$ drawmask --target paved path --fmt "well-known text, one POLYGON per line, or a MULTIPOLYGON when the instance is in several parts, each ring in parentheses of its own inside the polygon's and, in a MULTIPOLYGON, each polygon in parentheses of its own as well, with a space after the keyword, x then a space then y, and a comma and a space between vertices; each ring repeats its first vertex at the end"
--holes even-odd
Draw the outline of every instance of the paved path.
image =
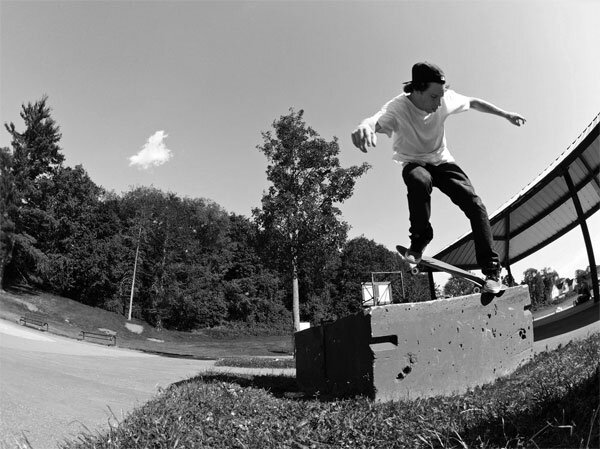
MULTIPOLYGON (((56 448, 59 442, 74 438, 87 428, 91 431, 106 429, 107 423, 119 421, 134 408, 142 405, 156 394, 160 388, 165 388, 174 382, 192 377, 208 370, 257 373, 257 370, 243 370, 231 368, 215 368, 213 361, 166 358, 118 348, 107 347, 73 340, 23 327, 13 323, 0 320, 0 448, 15 448, 27 439, 34 449, 56 448)), ((293 374, 294 370, 262 370, 261 374, 293 374)))

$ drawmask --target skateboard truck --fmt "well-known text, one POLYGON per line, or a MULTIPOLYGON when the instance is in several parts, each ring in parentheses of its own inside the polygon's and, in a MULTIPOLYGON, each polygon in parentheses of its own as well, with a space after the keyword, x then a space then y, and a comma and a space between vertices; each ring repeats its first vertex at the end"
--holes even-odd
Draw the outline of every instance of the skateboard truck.
MULTIPOLYGON (((465 279, 475 284, 475 286, 473 290, 474 293, 480 293, 481 291, 481 285, 479 282, 475 282, 470 279, 466 278, 465 279)), ((410 273, 413 275, 417 275, 421 273, 421 268, 420 270, 419 266, 420 263, 414 266, 410 269, 410 273)))
MULTIPOLYGON (((482 277, 475 274, 434 258, 423 256, 418 264, 411 264, 412 266, 410 270, 411 274, 416 275, 421 272, 421 267, 427 267, 436 270, 445 272, 449 274, 458 276, 476 285, 475 289, 475 293, 481 293, 481 301, 483 305, 487 305, 492 301, 494 297, 500 297, 504 292, 506 287, 504 287, 496 294, 490 292, 482 291, 487 281, 482 277)), ((405 255, 408 249, 400 245, 396 245, 396 249, 405 260, 405 255)))

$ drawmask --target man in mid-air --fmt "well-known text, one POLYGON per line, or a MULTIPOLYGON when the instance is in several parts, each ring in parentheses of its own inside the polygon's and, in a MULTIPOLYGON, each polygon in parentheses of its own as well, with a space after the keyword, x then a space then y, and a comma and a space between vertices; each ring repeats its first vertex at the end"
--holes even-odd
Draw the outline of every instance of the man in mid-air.
POLYGON ((352 135, 353 144, 366 154, 368 148, 376 146, 376 133, 384 133, 393 139, 393 159, 403 164, 402 176, 406 185, 410 219, 410 248, 404 256, 408 262, 415 264, 421 260, 424 250, 434 236, 430 221, 432 188, 436 187, 449 197, 465 214, 470 220, 475 245, 477 262, 486 279, 484 291, 497 293, 501 290, 499 258, 493 247, 492 233, 486 208, 476 193, 468 177, 456 163, 446 143, 444 124, 448 116, 472 109, 505 118, 514 125, 520 126, 526 122, 521 115, 503 110, 488 102, 477 98, 467 97, 457 93, 447 87, 444 73, 437 65, 422 61, 412 67, 412 80, 404 84, 404 92, 386 103, 376 114, 362 121, 352 135))

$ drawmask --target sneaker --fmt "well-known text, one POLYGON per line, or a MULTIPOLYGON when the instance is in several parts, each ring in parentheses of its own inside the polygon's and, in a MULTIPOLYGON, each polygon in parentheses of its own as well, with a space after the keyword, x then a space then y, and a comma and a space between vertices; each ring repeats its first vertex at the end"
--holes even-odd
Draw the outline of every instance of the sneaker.
POLYGON ((429 240, 424 243, 417 244, 419 243, 412 242, 404 257, 405 257, 406 261, 412 264, 420 264, 424 251, 428 244, 429 244, 430 240, 429 240))
POLYGON ((499 293, 502 289, 502 285, 500 281, 500 277, 499 273, 495 274, 488 274, 485 279, 485 284, 483 287, 483 291, 495 294, 499 293))
POLYGON ((409 263, 411 264, 415 264, 415 265, 420 263, 422 258, 422 252, 420 252, 410 249, 408 249, 404 256, 405 260, 409 263))

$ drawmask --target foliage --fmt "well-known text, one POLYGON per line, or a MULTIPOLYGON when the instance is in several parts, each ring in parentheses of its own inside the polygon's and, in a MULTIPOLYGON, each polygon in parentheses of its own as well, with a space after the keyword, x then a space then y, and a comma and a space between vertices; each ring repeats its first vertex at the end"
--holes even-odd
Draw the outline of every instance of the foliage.
POLYGON ((421 274, 416 276, 409 274, 410 267, 396 251, 391 251, 374 241, 361 236, 348 241, 342 250, 340 267, 337 273, 336 281, 338 297, 332 310, 335 317, 339 318, 360 311, 362 307, 362 283, 390 281, 393 302, 419 302, 430 299, 429 282, 426 275, 421 274))
POLYGON ((285 358, 263 357, 227 357, 216 361, 215 366, 235 367, 261 369, 294 369, 296 365, 295 359, 290 357, 285 358))
POLYGON ((18 132, 13 122, 4 126, 11 136, 12 153, 2 150, 2 175, 7 177, 3 184, 10 179, 14 184, 14 190, 4 187, 2 191, 7 193, 9 199, 3 200, 3 212, 8 224, 3 230, 2 279, 3 285, 16 279, 30 280, 43 278, 48 259, 41 246, 47 236, 48 230, 55 225, 55 218, 48 210, 49 192, 56 174, 61 167, 64 157, 58 144, 61 137, 59 128, 51 117, 50 108, 46 105, 47 97, 35 103, 23 105, 20 115, 25 123, 26 129, 22 132, 18 132))
MULTIPOLYGON (((74 168, 59 167, 46 189, 45 209, 49 216, 53 217, 45 231, 43 240, 40 239, 40 248, 46 256, 44 271, 45 285, 52 290, 69 297, 88 296, 91 292, 86 292, 102 273, 97 270, 99 260, 98 252, 102 247, 100 243, 102 236, 98 234, 97 226, 107 226, 106 222, 99 223, 99 199, 104 192, 101 188, 95 185, 81 165, 74 168)), ((90 297, 86 302, 91 304, 95 302, 90 297)))
MULTIPOLYGON (((575 273, 575 278, 576 284, 580 284, 584 282, 589 273, 590 272, 586 270, 577 269, 575 273)), ((589 270, 589 266, 588 269, 589 270)))
POLYGON ((274 132, 268 131, 263 133, 263 144, 257 148, 266 155, 268 161, 267 178, 271 185, 262 199, 262 208, 252 211, 263 233, 262 242, 277 266, 288 274, 292 284, 294 327, 298 329, 300 317, 300 301, 298 287, 300 278, 307 289, 302 295, 305 301, 312 296, 328 296, 327 279, 335 266, 339 251, 345 241, 348 227, 341 219, 341 213, 337 205, 351 196, 357 178, 366 172, 369 166, 365 164, 342 169, 338 160, 339 148, 336 137, 328 143, 303 121, 303 111, 291 111, 273 123, 274 132))
POLYGON ((444 286, 444 294, 449 297, 455 297, 467 295, 474 293, 475 285, 462 277, 453 275, 447 282, 444 286))
POLYGON ((545 268, 540 271, 533 268, 528 268, 523 274, 523 284, 528 285, 532 304, 534 308, 551 301, 552 290, 558 278, 558 273, 550 268, 545 268))
POLYGON ((226 284, 225 291, 225 298, 228 309, 228 316, 230 321, 244 322, 251 325, 262 325, 286 328, 289 332, 290 315, 284 305, 285 291, 282 285, 282 280, 276 271, 266 267, 260 255, 258 227, 247 218, 232 213, 229 217, 229 233, 231 257, 231 261, 224 276, 226 284))
POLYGON ((17 192, 15 187, 14 176, 12 172, 13 157, 9 148, 0 148, 0 287, 4 285, 4 269, 12 258, 14 246, 16 241, 15 226, 14 220, 17 213, 17 192))
MULTIPOLYGON (((357 179, 368 170, 368 165, 341 168, 337 138, 327 142, 303 121, 303 111, 289 113, 273 123, 273 130, 263 133, 264 144, 259 147, 269 161, 267 176, 272 185, 262 199, 262 208, 253 210, 253 219, 228 213, 210 199, 189 199, 151 187, 137 187, 118 195, 95 184, 82 166, 65 167, 60 143, 60 130, 53 118, 45 97, 23 106, 21 114, 25 127, 22 132, 12 123, 4 125, 12 137, 11 148, 1 148, 0 256, 3 287, 24 283, 127 316, 131 314, 157 327, 186 331, 210 327, 290 332, 292 322, 297 327, 300 315, 315 323, 358 312, 361 308, 361 281, 368 280, 372 271, 406 271, 408 267, 396 253, 365 239, 346 242, 348 226, 342 219, 338 205, 351 196, 357 179)), ((426 276, 407 276, 395 274, 391 278, 395 301, 430 299, 426 276)))
POLYGON ((67 443, 64 447, 69 449, 104 448, 180 447, 345 448, 442 448, 475 447, 483 449, 535 447, 554 448, 577 447, 585 448, 598 447, 599 441, 598 401, 600 337, 597 335, 549 353, 543 353, 514 373, 491 384, 460 395, 384 403, 374 403, 364 398, 307 398, 298 393, 294 378, 281 376, 238 376, 219 374, 207 374, 174 385, 159 396, 133 412, 118 425, 99 435, 80 435, 77 442, 67 443))
POLYGON ((81 165, 73 168, 63 166, 64 157, 59 146, 61 136, 45 97, 38 102, 24 106, 21 115, 26 129, 21 133, 13 123, 4 126, 12 137, 12 149, 4 148, 0 151, 2 200, 1 204, 2 223, 0 233, 3 286, 23 282, 36 284, 43 288, 88 304, 127 314, 133 284, 133 314, 158 326, 187 330, 233 322, 279 326, 290 318, 285 308, 279 273, 265 266, 259 256, 256 226, 244 217, 232 217, 214 202, 202 199, 188 199, 153 188, 138 187, 120 196, 96 186, 81 165), (137 248, 140 262, 134 284, 133 265, 137 248))

